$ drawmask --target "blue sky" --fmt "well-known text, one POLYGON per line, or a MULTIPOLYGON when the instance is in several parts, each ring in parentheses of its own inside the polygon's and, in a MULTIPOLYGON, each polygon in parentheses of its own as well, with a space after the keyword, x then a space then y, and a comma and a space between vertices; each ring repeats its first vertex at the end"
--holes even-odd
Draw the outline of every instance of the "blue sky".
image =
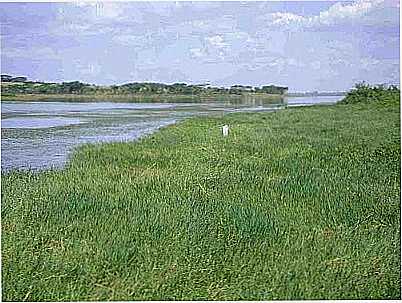
POLYGON ((399 84, 399 0, 361 0, 357 1, 227 2, 99 2, 43 3, 0 3, 1 43, 1 61, 2 73, 27 76, 31 79, 57 82, 78 80, 98 84, 120 84, 130 82, 174 82, 203 83, 207 81, 216 86, 228 86, 238 84, 258 86, 268 84, 287 85, 291 91, 323 90, 328 91, 349 89, 358 81, 399 84))

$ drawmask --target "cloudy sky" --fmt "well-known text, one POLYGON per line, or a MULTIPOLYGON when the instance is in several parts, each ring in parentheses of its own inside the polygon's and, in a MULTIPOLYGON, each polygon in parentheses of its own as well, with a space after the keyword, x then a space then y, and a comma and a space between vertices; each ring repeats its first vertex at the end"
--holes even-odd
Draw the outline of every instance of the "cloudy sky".
POLYGON ((118 2, 24 3, 0 3, 1 43, 1 61, 2 73, 27 76, 31 79, 57 82, 79 80, 84 82, 100 84, 116 84, 145 81, 171 83, 175 82, 202 83, 209 81, 212 85, 227 86, 238 84, 258 86, 267 84, 288 85, 291 91, 324 90, 329 91, 350 89, 356 82, 364 80, 371 83, 399 83, 399 0, 361 0, 359 1, 223 2, 118 2))

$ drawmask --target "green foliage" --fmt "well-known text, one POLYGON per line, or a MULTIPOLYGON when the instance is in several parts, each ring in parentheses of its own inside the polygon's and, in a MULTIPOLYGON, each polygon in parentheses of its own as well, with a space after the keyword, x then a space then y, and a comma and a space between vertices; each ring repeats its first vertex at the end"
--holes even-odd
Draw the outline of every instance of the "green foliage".
POLYGON ((26 82, 27 80, 27 78, 25 77, 13 77, 9 75, 3 74, 1 74, 1 82, 26 82))
POLYGON ((280 87, 272 85, 268 86, 264 86, 261 88, 261 92, 272 94, 284 94, 288 89, 288 87, 280 87))
POLYGON ((208 117, 192 119, 166 128, 138 142, 88 145, 78 149, 67 169, 37 173, 15 171, 2 176, 2 294, 4 301, 210 300, 371 299, 400 299, 400 115, 398 106, 377 107, 371 103, 345 106, 321 106, 285 110, 272 113, 234 114, 214 118, 208 117), (230 135, 223 139, 220 128, 225 124, 230 125, 230 135))
POLYGON ((339 103, 342 104, 372 103, 380 105, 400 105, 400 91, 398 87, 392 85, 388 87, 384 85, 371 86, 364 82, 356 84, 355 88, 348 92, 345 98, 339 103))
POLYGON ((190 96, 197 95, 211 95, 215 94, 240 95, 244 93, 259 93, 280 95, 284 95, 287 91, 287 87, 279 87, 272 85, 259 88, 254 88, 247 86, 236 85, 228 89, 223 87, 219 88, 205 85, 188 85, 185 83, 175 83, 170 85, 159 83, 129 83, 121 85, 103 86, 89 85, 78 81, 58 83, 26 82, 8 84, 9 79, 17 79, 7 75, 2 75, 5 82, 1 87, 1 93, 3 94, 76 94, 99 95, 116 95, 139 94, 149 95, 152 94, 163 94, 186 95, 190 96))
POLYGON ((89 86, 88 84, 84 84, 78 81, 74 81, 72 82, 63 82, 60 86, 61 93, 82 93, 82 91, 85 86, 89 86))
POLYGON ((1 74, 1 81, 4 82, 10 82, 13 78, 12 76, 4 74, 1 74))

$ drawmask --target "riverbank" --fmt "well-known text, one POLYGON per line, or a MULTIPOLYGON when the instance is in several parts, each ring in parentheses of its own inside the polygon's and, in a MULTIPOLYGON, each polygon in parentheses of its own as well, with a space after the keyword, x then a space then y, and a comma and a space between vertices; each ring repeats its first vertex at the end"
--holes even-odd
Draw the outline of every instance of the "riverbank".
POLYGON ((116 95, 73 94, 24 94, 2 95, 1 98, 2 101, 29 101, 76 102, 136 102, 134 103, 143 102, 189 102, 227 101, 237 102, 238 101, 250 101, 254 100, 267 101, 274 101, 283 100, 284 96, 283 95, 263 94, 252 93, 248 94, 215 94, 193 95, 167 94, 138 94, 116 95))
POLYGON ((74 156, 66 170, 38 173, 14 172, 2 176, 2 298, 7 301, 172 300, 385 299, 400 299, 400 122, 399 103, 388 105, 354 104, 289 109, 271 113, 245 113, 214 117, 195 118, 167 128, 137 142, 83 146, 74 156), (230 135, 224 139, 220 133, 223 124, 230 124, 230 135))

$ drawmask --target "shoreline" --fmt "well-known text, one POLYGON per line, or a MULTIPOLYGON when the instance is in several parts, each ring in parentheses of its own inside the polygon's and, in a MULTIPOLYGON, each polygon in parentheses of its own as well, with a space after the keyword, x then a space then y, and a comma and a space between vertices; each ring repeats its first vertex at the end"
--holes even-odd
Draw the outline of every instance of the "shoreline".
MULTIPOLYGON (((262 112, 281 110, 288 108, 296 107, 319 106, 325 105, 323 106, 335 105, 336 103, 325 104, 325 103, 310 104, 301 104, 296 104, 292 105, 282 104, 282 106, 273 108, 267 108, 263 109, 257 108, 248 108, 243 111, 249 113, 259 112, 264 113, 262 112)), ((4 172, 8 171, 7 172, 15 170, 42 172, 40 171, 52 170, 53 165, 43 167, 39 167, 35 166, 32 168, 25 166, 17 166, 5 168, 2 168, 4 172)), ((54 168, 58 169, 62 169, 68 165, 68 161, 65 161, 63 164, 59 163, 54 163, 54 168)), ((133 140, 126 140, 129 142, 140 140, 144 138, 150 134, 145 134, 133 140)), ((85 144, 93 144, 90 142, 84 142, 74 146, 74 150, 85 144)), ((10 118, 14 116, 11 116, 6 114, 2 114, 2 119, 6 118, 10 118)), ((188 117, 182 118, 175 123, 179 123, 182 121, 195 116, 190 116, 192 117, 188 117)), ((119 140, 115 141, 111 140, 112 141, 105 141, 101 143, 107 143, 120 142, 119 140)), ((165 122, 157 127, 157 129, 165 127, 165 122)), ((218 113, 212 112, 207 115, 212 117, 218 113)), ((68 152, 66 156, 68 158, 70 158, 72 154, 71 152, 68 152)), ((228 112, 220 114, 218 115, 227 115, 233 113, 228 112)), ((238 109, 237 112, 243 112, 242 110, 238 109)), ((19 102, 18 100, 14 102, 19 102)), ((192 104, 197 104, 196 102, 192 104)))
POLYGON ((162 94, 138 94, 116 95, 95 95, 73 94, 26 94, 4 95, 1 96, 1 101, 42 101, 44 102, 49 101, 72 102, 103 102, 107 101, 112 102, 166 102, 170 101, 181 102, 185 102, 190 100, 194 102, 213 101, 235 101, 250 100, 254 99, 270 101, 278 101, 282 100, 287 96, 283 95, 257 94, 253 94, 244 94, 240 95, 232 94, 219 94, 197 95, 162 94))

